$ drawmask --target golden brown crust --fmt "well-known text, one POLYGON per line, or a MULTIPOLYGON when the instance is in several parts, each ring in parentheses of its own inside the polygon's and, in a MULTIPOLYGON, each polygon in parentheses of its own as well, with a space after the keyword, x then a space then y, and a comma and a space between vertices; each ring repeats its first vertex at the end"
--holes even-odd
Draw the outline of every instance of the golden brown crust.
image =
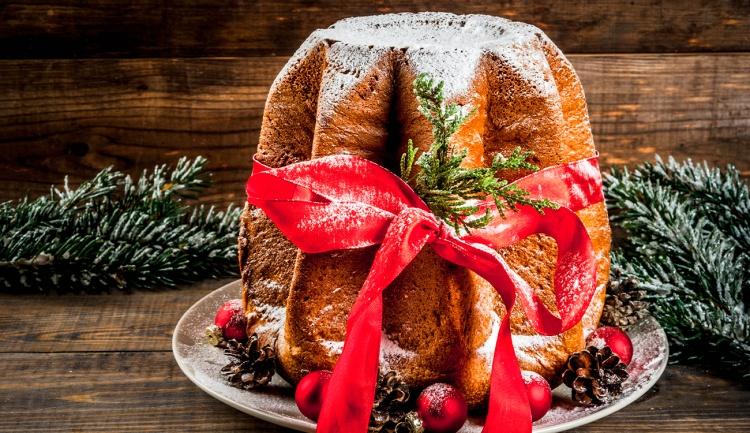
POLYGON ((347 315, 341 311, 349 311, 366 277, 375 252, 375 247, 318 254, 298 253, 294 269, 294 277, 291 282, 286 312, 287 320, 279 338, 278 349, 279 360, 286 377, 295 382, 302 378, 305 371, 320 369, 331 370, 339 354, 345 333, 347 315))
MULTIPOLYGON (((409 47, 368 46, 345 40, 332 40, 317 31, 306 41, 274 83, 266 107, 258 152, 263 162, 275 166, 336 153, 358 154, 394 170, 408 138, 412 138, 417 146, 425 150, 431 141, 430 125, 419 112, 410 85, 424 64, 425 53, 408 54, 409 47)), ((468 150, 467 166, 486 166, 498 152, 507 153, 517 146, 535 153, 535 162, 542 167, 569 162, 595 154, 582 87, 572 68, 560 51, 536 28, 499 19, 439 15, 439 20, 484 20, 515 34, 506 56, 501 49, 482 51, 465 89, 448 95, 451 101, 474 106, 477 112, 453 137, 454 148, 468 150)), ((369 269, 375 248, 309 255, 298 252, 259 211, 247 207, 244 213, 240 241, 240 264, 250 332, 263 332, 277 338, 282 374, 296 382, 306 370, 332 367, 340 353, 348 312, 369 269)), ((486 398, 496 328, 505 310, 493 287, 471 272, 443 261, 427 247, 384 293, 384 331, 381 366, 399 371, 408 382, 418 387, 437 380, 452 382, 461 388, 473 406, 486 398)), ((551 379, 570 353, 582 347, 586 328, 595 326, 602 309, 603 289, 608 277, 610 234, 605 205, 598 204, 577 212, 590 233, 597 256, 599 289, 582 323, 560 336, 539 337, 530 326, 520 306, 513 309, 511 318, 517 355, 522 368, 538 372, 551 379)), ((557 249, 552 239, 538 234, 500 251, 513 268, 535 288, 546 305, 554 311, 553 273, 557 249)), ((526 173, 497 173, 510 181, 526 173)), ((442 56, 439 46, 426 55, 442 56)))
POLYGON ((284 312, 289 292, 288 287, 293 275, 293 264, 298 251, 261 211, 247 204, 241 216, 239 243, 239 256, 242 287, 242 300, 248 323, 248 329, 263 335, 264 339, 272 340, 277 337, 284 320, 284 312))

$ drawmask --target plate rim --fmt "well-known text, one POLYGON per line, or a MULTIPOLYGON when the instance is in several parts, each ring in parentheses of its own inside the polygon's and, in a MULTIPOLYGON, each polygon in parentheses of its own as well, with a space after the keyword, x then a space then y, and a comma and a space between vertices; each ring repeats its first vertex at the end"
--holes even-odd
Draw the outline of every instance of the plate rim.
POLYGON ((310 429, 310 425, 302 420, 280 418, 276 413, 259 409, 249 406, 243 406, 233 400, 228 398, 206 386, 198 381, 195 374, 187 374, 193 369, 185 365, 177 351, 178 344, 176 331, 189 316, 191 312, 199 306, 204 301, 216 293, 227 289, 231 286, 239 285, 242 281, 238 279, 222 286, 208 293, 192 304, 182 315, 175 326, 172 336, 172 353, 180 369, 189 380, 200 389, 221 402, 239 411, 279 426, 295 429, 299 431, 310 432, 315 431, 310 429), (283 423, 278 421, 283 420, 283 423))
MULTIPOLYGON (((217 400, 239 411, 273 424, 303 432, 314 432, 316 424, 310 420, 305 420, 285 417, 273 412, 255 408, 247 405, 242 405, 205 385, 198 380, 192 368, 186 365, 178 351, 177 330, 183 327, 183 324, 195 309, 218 292, 222 292, 231 288, 241 288, 241 280, 237 279, 209 292, 193 303, 182 315, 174 327, 171 340, 172 354, 179 368, 188 379, 201 390, 217 400)), ((665 332, 659 323, 654 318, 649 316, 646 320, 653 320, 664 344, 664 359, 649 379, 627 396, 597 411, 580 418, 552 425, 542 426, 532 426, 532 433, 553 433, 565 431, 597 421, 610 415, 628 406, 640 398, 656 384, 663 374, 668 364, 669 352, 669 345, 665 332)))

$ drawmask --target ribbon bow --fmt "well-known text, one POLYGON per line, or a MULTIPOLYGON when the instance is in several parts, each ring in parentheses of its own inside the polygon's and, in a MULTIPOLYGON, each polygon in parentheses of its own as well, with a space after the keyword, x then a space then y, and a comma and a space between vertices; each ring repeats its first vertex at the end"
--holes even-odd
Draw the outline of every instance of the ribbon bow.
MULTIPOLYGON (((539 333, 552 336, 566 331, 580 321, 593 295, 596 285, 596 262, 591 241, 583 224, 574 212, 603 200, 597 156, 541 170, 514 182, 530 193, 531 198, 548 198, 559 204, 560 209, 546 209, 543 215, 528 206, 519 206, 516 211, 506 211, 504 217, 497 217, 487 226, 460 237, 438 219, 410 187, 397 176, 373 162, 352 155, 335 155, 272 169, 255 160, 253 172, 246 185, 248 202, 260 208, 297 247, 308 254, 380 244, 369 273, 349 314, 343 351, 334 369, 318 421, 317 433, 359 433, 367 431, 377 381, 382 325, 382 292, 428 243, 444 259, 472 270, 492 284, 502 298, 507 311, 501 322, 492 364, 489 404, 483 433, 511 432, 526 433, 531 431, 531 415, 524 384, 511 340, 510 315, 517 293, 528 319, 539 333), (558 252, 554 282, 559 318, 548 311, 531 287, 510 268, 496 250, 511 245, 534 233, 543 233, 556 239, 558 252)), ((495 205, 489 200, 485 205, 491 208, 495 205)))

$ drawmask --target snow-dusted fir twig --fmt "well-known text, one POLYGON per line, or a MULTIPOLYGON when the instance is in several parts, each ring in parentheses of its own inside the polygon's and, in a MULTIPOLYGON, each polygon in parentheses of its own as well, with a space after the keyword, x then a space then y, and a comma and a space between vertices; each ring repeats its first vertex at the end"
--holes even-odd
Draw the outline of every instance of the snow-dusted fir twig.
POLYGON ((750 255, 750 195, 747 185, 735 168, 729 165, 724 171, 688 161, 680 164, 670 157, 666 163, 657 157, 656 162, 643 164, 634 170, 614 170, 604 178, 607 203, 613 226, 621 229, 627 235, 613 255, 613 268, 638 280, 650 299, 650 310, 664 328, 671 341, 671 351, 676 359, 700 361, 709 366, 729 368, 733 376, 750 380, 750 255))
POLYGON ((519 205, 530 205, 540 212, 545 208, 557 208, 556 204, 548 199, 531 199, 528 192, 496 176, 498 170, 517 169, 538 170, 538 167, 527 161, 532 154, 517 148, 507 157, 497 154, 490 167, 464 168, 460 166, 467 151, 453 152, 449 141, 451 136, 474 112, 455 104, 444 104, 443 82, 437 83, 425 74, 420 74, 414 82, 414 91, 419 104, 419 110, 432 124, 433 141, 429 150, 416 157, 417 151, 412 141, 408 141, 406 154, 402 155, 400 167, 402 178, 411 184, 417 193, 437 216, 445 221, 457 231, 485 227, 494 216, 488 209, 481 217, 474 217, 480 210, 476 202, 480 200, 493 199, 500 215, 507 209, 515 209, 519 205), (419 167, 418 172, 414 173, 414 165, 419 167))
POLYGON ((145 288, 157 286, 173 286, 177 283, 234 274, 236 267, 236 238, 240 209, 232 206, 221 212, 212 207, 187 205, 183 199, 196 197, 209 185, 204 172, 206 159, 199 157, 193 160, 181 158, 173 170, 161 164, 150 172, 144 171, 138 181, 109 167, 76 188, 70 188, 67 179, 61 189, 52 187, 49 195, 0 204, 0 290, 17 292, 58 291, 99 292, 114 289, 145 288))

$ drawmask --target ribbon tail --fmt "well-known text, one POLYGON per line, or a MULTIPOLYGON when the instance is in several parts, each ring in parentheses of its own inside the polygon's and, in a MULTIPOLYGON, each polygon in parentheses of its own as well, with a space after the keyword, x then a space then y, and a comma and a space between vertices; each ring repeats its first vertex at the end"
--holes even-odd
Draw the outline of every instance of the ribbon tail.
POLYGON ((376 254, 372 266, 348 318, 346 336, 342 353, 335 366, 321 410, 316 431, 320 433, 351 433, 367 431, 376 388, 382 331, 383 290, 400 274, 428 242, 435 238, 436 225, 426 212, 413 208, 408 208, 396 216, 388 228, 384 240, 376 254))
POLYGON ((374 399, 378 373, 382 320, 382 296, 378 295, 350 325, 342 353, 334 369, 323 404, 317 427, 317 433, 335 433, 366 432, 374 399))
POLYGON ((433 247, 443 258, 459 265, 471 269, 492 284, 503 301, 506 312, 501 321, 494 353, 490 379, 490 390, 487 415, 482 433, 529 433, 532 429, 531 413, 525 386, 513 346, 510 325, 510 315, 516 300, 515 291, 519 285, 526 284, 504 261, 499 254, 485 245, 468 243, 450 236, 445 236, 434 242, 433 247))
POLYGON ((532 418, 525 386, 512 342, 510 327, 510 312, 512 305, 507 311, 501 322, 494 354, 491 375, 488 412, 482 433, 528 433, 532 431, 532 418))

